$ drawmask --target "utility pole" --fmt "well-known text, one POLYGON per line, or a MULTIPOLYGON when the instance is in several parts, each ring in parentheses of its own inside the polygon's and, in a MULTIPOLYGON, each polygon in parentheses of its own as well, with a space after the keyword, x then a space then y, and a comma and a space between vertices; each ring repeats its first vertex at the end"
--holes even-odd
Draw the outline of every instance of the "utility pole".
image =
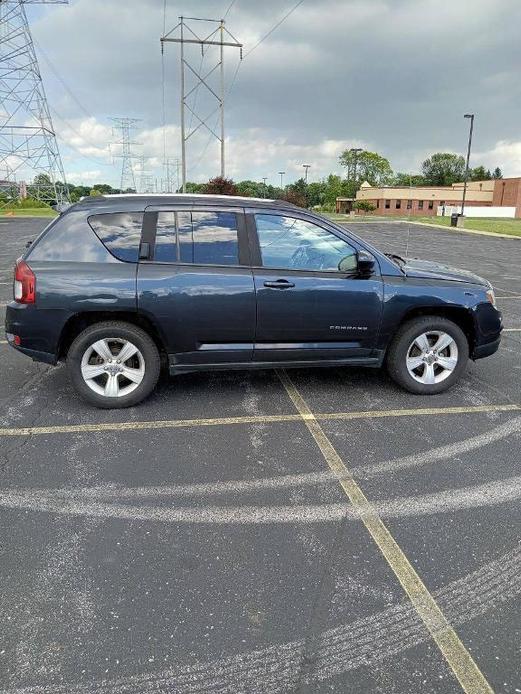
POLYGON ((267 177, 262 177, 263 182, 264 186, 263 193, 263 197, 266 198, 267 196, 267 184, 266 186, 267 177))
POLYGON ((111 144, 121 146, 121 153, 113 155, 116 158, 122 158, 122 163, 120 189, 123 192, 128 189, 132 189, 136 191, 136 185, 133 167, 133 160, 135 156, 132 150, 133 146, 142 144, 131 139, 131 133, 135 128, 140 119, 125 117, 115 117, 110 119, 114 122, 113 130, 117 132, 119 139, 111 144))
POLYGON ((279 172, 278 172, 280 176, 280 182, 281 180, 280 186, 282 190, 283 188, 283 177, 286 172, 285 171, 281 171, 279 172))
POLYGON ((469 169, 469 164, 471 149, 473 130, 474 114, 465 114, 463 118, 470 119, 470 124, 468 144, 465 170, 462 203, 461 214, 462 218, 464 215, 464 211, 466 196, 467 185, 469 169))
POLYGON ((308 164, 304 164, 302 165, 305 170, 305 182, 307 185, 308 179, 308 171, 311 166, 311 165, 308 164))
POLYGON ((187 141, 202 127, 220 142, 220 175, 225 178, 225 137, 224 118, 225 100, 224 77, 224 47, 238 48, 242 60, 242 44, 226 29, 224 20, 179 17, 179 23, 171 30, 160 38, 162 52, 164 52, 164 44, 168 42, 180 43, 180 92, 182 171, 182 189, 186 192, 187 165, 186 150, 187 141), (219 54, 218 61, 203 75, 201 69, 191 64, 185 56, 185 48, 186 44, 194 44, 200 47, 202 56, 207 47, 214 46, 219 46, 219 54), (195 106, 188 103, 190 96, 196 92, 202 85, 217 102, 217 106, 208 116, 200 117, 195 111, 195 106), (194 29, 194 22, 202 22, 204 27, 206 23, 217 24, 217 27, 205 36, 199 35, 194 29), (220 127, 220 134, 207 122, 219 111, 220 127), (187 132, 185 118, 187 110, 198 123, 187 132), (219 87, 215 86, 210 78, 219 69, 219 87), (190 88, 187 84, 187 75, 194 82, 190 88))
POLYGON ((11 183, 10 195, 15 198, 20 196, 24 186, 19 187, 16 179, 34 178, 34 185, 29 184, 29 194, 44 202, 60 204, 70 199, 62 163, 25 8, 25 4, 67 4, 69 0, 0 0, 0 177, 11 183))

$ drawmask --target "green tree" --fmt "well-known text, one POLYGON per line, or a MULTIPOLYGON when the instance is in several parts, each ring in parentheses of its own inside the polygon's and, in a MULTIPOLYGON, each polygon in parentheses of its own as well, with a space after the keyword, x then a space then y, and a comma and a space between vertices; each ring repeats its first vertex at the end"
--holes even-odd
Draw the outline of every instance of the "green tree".
POLYGON ((501 169, 498 167, 496 167, 492 175, 494 179, 502 179, 503 177, 503 175, 501 169))
POLYGON ((492 176, 491 172, 482 165, 474 168, 470 171, 470 180, 474 181, 487 180, 491 180, 492 176))
POLYGON ((372 212, 376 210, 376 208, 374 204, 367 200, 359 200, 354 203, 354 207, 356 211, 357 210, 365 212, 372 212))
POLYGON ((393 177, 392 181, 392 185, 397 186, 409 187, 410 186, 419 186, 426 185, 425 178, 420 174, 412 174, 404 172, 397 172, 393 177))
POLYGON ((327 185, 323 180, 319 182, 313 182, 308 184, 308 205, 311 207, 324 205, 327 185))
POLYGON ((236 183, 237 194, 242 196, 251 197, 263 198, 268 197, 266 188, 263 183, 251 180, 244 180, 236 183))
MULTIPOLYGON (((186 182, 186 192, 194 194, 205 193, 206 184, 193 182, 186 182)), ((182 193, 182 186, 175 192, 182 193)))
POLYGON ((351 186, 350 182, 335 174, 330 174, 325 181, 325 185, 324 206, 330 209, 334 209, 337 197, 354 197, 351 190, 351 186))
POLYGON ((350 150, 346 150, 339 156, 339 163, 348 169, 348 180, 357 184, 356 189, 358 189, 360 183, 367 181, 374 186, 387 184, 391 181, 393 173, 389 160, 375 152, 363 150, 359 152, 354 152, 350 150))
POLYGON ((102 194, 114 194, 120 191, 118 190, 120 189, 114 189, 111 185, 107 184, 99 183, 97 183, 92 186, 102 194))
POLYGON ((462 156, 450 153, 435 153, 423 162, 422 167, 422 172, 427 185, 444 186, 449 186, 464 179, 465 161, 462 156))

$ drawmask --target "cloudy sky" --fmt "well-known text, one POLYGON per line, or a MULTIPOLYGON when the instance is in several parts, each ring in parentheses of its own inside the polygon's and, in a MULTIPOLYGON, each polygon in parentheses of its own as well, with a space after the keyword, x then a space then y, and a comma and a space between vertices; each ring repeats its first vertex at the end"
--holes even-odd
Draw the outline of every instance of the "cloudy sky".
MULTIPOLYGON (((506 175, 521 175, 521 2, 517 0, 304 0, 276 31, 254 48, 261 38, 296 4, 296 0, 234 0, 226 18, 226 26, 244 45, 245 57, 232 85, 239 52, 231 47, 226 53, 226 81, 229 90, 226 111, 227 174, 235 178, 267 179, 276 184, 278 171, 285 170, 287 182, 301 176, 303 163, 311 164, 310 181, 339 170, 338 155, 345 147, 362 146, 387 156, 395 170, 415 171, 426 156, 435 151, 464 152, 469 124, 462 117, 467 111, 476 113, 473 165, 500 166, 506 175)), ((162 178, 163 123, 160 38, 164 20, 164 0, 71 0, 70 4, 27 8, 66 171, 72 183, 105 181, 118 186, 120 161, 114 163, 108 147, 113 137, 110 116, 127 116, 142 119, 135 134, 136 153, 146 158, 146 169, 152 177, 162 178)), ((169 158, 180 156, 179 111, 179 45, 167 44, 165 52, 166 139, 169 158)), ((189 180, 203 181, 219 173, 219 146, 201 129, 191 138, 187 152, 189 180)), ((223 18, 232 0, 166 0, 166 28, 173 29, 179 15, 223 18)), ((196 112, 207 114, 215 106, 203 88, 197 93, 196 112)), ((217 55, 209 49, 202 62, 203 73, 212 67, 217 55)), ((197 70, 202 60, 196 46, 187 53, 197 70)), ((202 33, 210 27, 192 24, 202 33)))

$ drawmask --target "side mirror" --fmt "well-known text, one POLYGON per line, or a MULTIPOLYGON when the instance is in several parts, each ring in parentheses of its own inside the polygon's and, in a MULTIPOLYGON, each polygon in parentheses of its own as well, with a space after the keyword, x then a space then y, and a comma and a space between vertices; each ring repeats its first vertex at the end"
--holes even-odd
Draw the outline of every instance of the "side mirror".
POLYGON ((356 255, 352 254, 341 259, 338 264, 338 269, 340 273, 347 274, 351 274, 357 271, 358 265, 358 260, 356 255))
POLYGON ((375 263, 375 259, 373 255, 368 252, 364 250, 359 250, 357 253, 357 263, 358 271, 361 275, 366 276, 371 275, 374 270, 375 263))

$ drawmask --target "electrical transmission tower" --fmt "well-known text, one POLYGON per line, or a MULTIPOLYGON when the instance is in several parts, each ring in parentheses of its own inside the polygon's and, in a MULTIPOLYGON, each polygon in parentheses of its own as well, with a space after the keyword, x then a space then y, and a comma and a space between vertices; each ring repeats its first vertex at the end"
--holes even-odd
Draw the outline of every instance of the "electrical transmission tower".
POLYGON ((225 93, 224 86, 224 47, 239 48, 242 60, 242 46, 226 28, 224 20, 204 19, 179 17, 180 22, 160 39, 162 53, 166 42, 180 43, 181 92, 180 97, 181 121, 182 177, 182 190, 186 192, 186 143, 199 129, 203 127, 220 142, 220 176, 225 177, 225 143, 224 120, 225 93), (185 48, 186 44, 194 44, 200 47, 201 55, 204 56, 205 48, 212 46, 219 46, 217 62, 210 67, 203 76, 202 71, 202 59, 200 67, 190 63, 186 56, 185 48), (198 91, 200 87, 204 87, 217 105, 208 115, 201 117, 195 112, 195 104, 190 105, 189 98, 198 91), (194 22, 217 24, 218 26, 205 36, 201 36, 190 26, 194 22), (218 111, 220 118, 220 132, 215 132, 215 126, 209 125, 209 121, 218 111), (186 129, 186 114, 187 110, 197 123, 191 128, 186 129), (214 75, 219 70, 219 86, 214 84, 215 80, 214 75))
POLYGON ((25 4, 67 4, 69 0, 0 0, 0 173, 2 189, 7 193, 9 199, 27 195, 26 178, 34 178, 34 183, 27 188, 30 195, 45 202, 63 203, 69 196, 63 167, 45 93, 25 8, 25 4))
POLYGON ((138 193, 151 193, 155 192, 154 178, 148 170, 147 171, 146 164, 147 159, 144 155, 139 158, 139 180, 138 193))
POLYGON ((179 171, 180 167, 180 160, 177 158, 167 158, 163 163, 163 167, 165 175, 161 182, 161 188, 162 192, 175 192, 179 191, 180 181, 179 171), (175 179, 176 183, 174 187, 174 174, 173 172, 175 166, 175 179))
POLYGON ((111 118, 114 124, 113 131, 116 131, 119 139, 111 144, 119 146, 122 149, 112 156, 122 159, 122 164, 120 188, 121 192, 131 189, 136 192, 136 184, 133 166, 134 154, 132 150, 133 146, 142 144, 131 139, 131 133, 135 128, 140 119, 124 117, 120 118, 111 118))

